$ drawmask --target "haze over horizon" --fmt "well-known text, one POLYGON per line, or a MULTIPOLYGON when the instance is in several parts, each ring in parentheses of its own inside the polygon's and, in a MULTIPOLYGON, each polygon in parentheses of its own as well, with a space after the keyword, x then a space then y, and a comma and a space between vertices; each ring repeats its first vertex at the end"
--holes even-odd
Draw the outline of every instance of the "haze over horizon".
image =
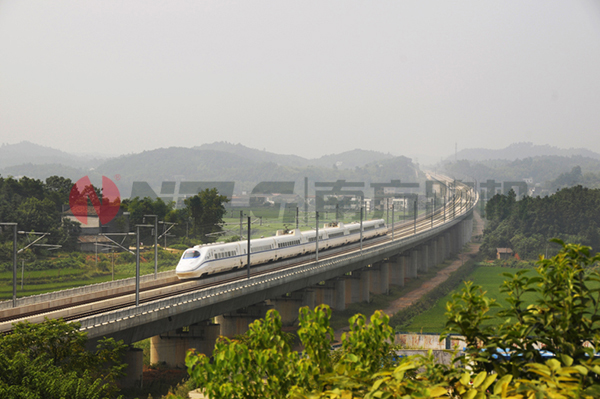
POLYGON ((296 154, 309 159, 359 148, 418 158, 421 163, 434 162, 464 148, 503 148, 518 141, 563 148, 584 147, 600 153, 600 3, 590 0, 567 2, 423 2, 395 2, 361 3, 309 1, 295 4, 269 1, 243 2, 90 1, 26 2, 11 0, 0 2, 0 143, 14 144, 24 140, 73 153, 119 155, 172 146, 192 147, 221 140, 281 154, 296 154))

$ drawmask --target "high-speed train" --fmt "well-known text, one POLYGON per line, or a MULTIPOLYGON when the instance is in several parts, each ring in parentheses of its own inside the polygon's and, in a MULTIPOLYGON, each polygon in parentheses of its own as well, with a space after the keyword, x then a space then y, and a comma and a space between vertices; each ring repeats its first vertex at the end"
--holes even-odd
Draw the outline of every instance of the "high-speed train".
MULTIPOLYGON (((213 274, 242 268, 247 265, 247 241, 239 241, 235 242, 203 245, 187 249, 183 254, 176 268, 176 274, 180 279, 197 278, 213 274)), ((297 229, 289 232, 279 230, 276 236, 250 240, 251 266, 310 253, 316 251, 316 230, 302 232, 297 229)), ((319 229, 319 251, 359 241, 360 237, 360 223, 345 224, 341 223, 330 223, 319 229)), ((384 219, 363 221, 363 239, 385 235, 387 230, 384 219)))

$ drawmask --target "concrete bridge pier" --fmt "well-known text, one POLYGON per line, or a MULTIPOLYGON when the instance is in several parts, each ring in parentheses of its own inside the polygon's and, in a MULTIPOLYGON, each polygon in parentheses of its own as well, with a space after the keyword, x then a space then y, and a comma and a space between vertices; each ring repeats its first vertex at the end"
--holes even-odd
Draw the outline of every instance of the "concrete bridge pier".
POLYGON ((214 324, 209 321, 205 321, 200 323, 155 336, 151 338, 150 355, 150 364, 164 363, 169 367, 173 367, 185 368, 185 356, 189 348, 195 348, 197 352, 211 356, 213 351, 215 342, 220 334, 220 328, 219 324, 214 324))
POLYGON ((300 307, 307 306, 313 309, 315 306, 315 299, 314 290, 300 290, 275 298, 266 301, 267 305, 272 307, 277 310, 281 317, 283 326, 291 326, 296 324, 298 320, 298 316, 300 307))
POLYGON ((258 319, 264 318, 268 310, 273 307, 264 302, 262 302, 247 307, 238 309, 234 312, 224 314, 216 317, 215 320, 221 326, 220 331, 221 336, 231 337, 243 334, 248 330, 251 323, 258 319))
POLYGON ((345 276, 346 280, 346 286, 348 294, 347 295, 347 303, 370 302, 370 273, 369 268, 364 268, 362 269, 353 271, 350 275, 345 276))
POLYGON ((471 224, 471 220, 469 219, 465 219, 463 222, 464 227, 463 228, 463 239, 465 244, 469 242, 471 237, 472 231, 471 224))
POLYGON ((340 277, 323 282, 323 283, 313 287, 315 294, 314 306, 321 304, 325 304, 336 310, 344 310, 347 302, 346 285, 345 277, 340 277))
POLYGON ((471 241, 473 233, 473 220, 472 216, 468 218, 463 222, 466 224, 465 233, 465 242, 467 243, 471 241))
POLYGON ((390 258, 386 261, 389 267, 389 274, 390 278, 389 280, 389 284, 394 285, 401 287, 405 286, 404 285, 405 273, 405 267, 402 256, 397 256, 390 258))
POLYGON ((334 290, 335 300, 333 308, 335 310, 346 310, 346 282, 344 277, 334 279, 334 290))
POLYGON ((440 236, 436 239, 437 253, 437 257, 438 263, 443 263, 446 258, 445 255, 445 245, 444 240, 442 236, 440 236))
POLYGON ((435 255, 434 245, 434 241, 432 240, 427 243, 428 251, 428 268, 432 268, 436 266, 435 255))
POLYGON ((310 308, 310 309, 314 309, 316 306, 316 294, 315 290, 311 288, 301 290, 303 293, 303 299, 301 305, 302 307, 306 306, 310 308))
POLYGON ((419 257, 418 268, 418 272, 423 273, 427 273, 429 266, 429 252, 427 244, 424 244, 418 247, 419 257))
POLYGON ((444 236, 445 250, 445 257, 446 259, 450 257, 453 253, 452 243, 451 236, 449 233, 444 233, 443 238, 444 236))
POLYGON ((389 294, 389 289, 390 267, 388 262, 379 262, 371 266, 370 273, 370 292, 377 294, 389 294))
POLYGON ((407 272, 407 277, 410 278, 417 278, 418 276, 418 269, 419 251, 416 249, 411 249, 409 252, 407 272))
POLYGON ((134 348, 130 346, 130 348, 125 353, 122 360, 127 366, 125 370, 125 376, 119 379, 117 383, 121 387, 141 387, 143 383, 143 350, 138 348, 134 348))
POLYGON ((435 267, 436 265, 440 263, 438 249, 438 241, 434 239, 435 240, 431 240, 430 244, 431 252, 430 250, 431 258, 431 267, 435 267))

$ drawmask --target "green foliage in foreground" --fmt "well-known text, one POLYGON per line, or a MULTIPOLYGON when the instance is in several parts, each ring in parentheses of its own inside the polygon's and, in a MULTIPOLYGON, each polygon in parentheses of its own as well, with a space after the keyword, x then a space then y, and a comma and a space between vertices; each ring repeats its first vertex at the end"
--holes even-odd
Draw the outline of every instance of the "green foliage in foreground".
POLYGON ((300 311, 298 335, 305 349, 302 355, 291 350, 287 337, 281 330, 281 320, 276 311, 269 311, 266 318, 253 323, 248 333, 240 340, 223 339, 217 342, 211 362, 205 355, 189 352, 186 361, 191 378, 212 398, 427 398, 600 398, 600 360, 593 357, 600 340, 599 289, 589 287, 600 279, 600 275, 590 267, 600 259, 600 255, 591 256, 588 247, 564 245, 557 257, 539 262, 536 277, 528 277, 525 270, 509 275, 501 290, 507 294, 509 307, 500 314, 506 320, 498 329, 482 326, 494 304, 480 288, 468 283, 461 295, 457 295, 448 305, 446 334, 455 333, 464 335, 470 347, 449 365, 438 364, 432 355, 395 358, 393 345, 394 333, 385 314, 377 310, 367 323, 364 316, 356 315, 350 319, 350 332, 342 336, 342 349, 332 352, 333 331, 329 325, 330 309, 321 305, 313 311, 303 307, 300 311), (511 351, 511 357, 503 361, 494 360, 492 355, 499 349, 511 351), (524 306, 522 298, 526 293, 535 293, 538 298, 532 306, 524 306), (540 345, 555 355, 551 360, 543 360, 535 345, 540 345))
POLYGON ((44 323, 34 324, 26 322, 15 324, 13 334, 0 337, 0 398, 34 398, 47 399, 58 398, 89 399, 114 397, 117 391, 115 380, 121 376, 124 366, 120 360, 127 346, 112 339, 101 340, 94 353, 85 350, 86 334, 80 331, 77 323, 70 324, 60 320, 48 320, 44 323))

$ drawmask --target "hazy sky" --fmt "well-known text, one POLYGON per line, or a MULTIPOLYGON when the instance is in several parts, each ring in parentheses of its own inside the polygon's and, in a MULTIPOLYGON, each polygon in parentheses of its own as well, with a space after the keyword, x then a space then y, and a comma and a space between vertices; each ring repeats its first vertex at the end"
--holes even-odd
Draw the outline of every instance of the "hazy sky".
POLYGON ((375 150, 427 160, 453 154, 456 141, 459 149, 470 147, 502 148, 513 142, 526 141, 563 147, 586 147, 600 153, 600 0, 545 1, 294 1, 60 1, 0 0, 0 143, 14 143, 26 140, 75 153, 123 154, 170 146, 194 146, 216 141, 227 141, 279 153, 293 153, 311 158, 357 148, 375 150))

